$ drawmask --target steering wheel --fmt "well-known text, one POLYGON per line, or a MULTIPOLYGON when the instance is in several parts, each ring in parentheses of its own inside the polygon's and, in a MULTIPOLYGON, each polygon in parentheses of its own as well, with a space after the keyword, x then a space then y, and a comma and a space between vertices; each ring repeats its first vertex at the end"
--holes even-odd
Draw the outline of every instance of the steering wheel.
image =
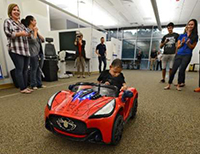
POLYGON ((94 86, 95 84, 91 82, 77 82, 77 83, 70 85, 69 85, 68 89, 72 91, 75 86, 79 86, 83 85, 94 86))
POLYGON ((78 83, 74 84, 75 86, 82 85, 89 85, 94 86, 96 84, 92 82, 76 82, 78 83))
POLYGON ((109 85, 103 84, 99 84, 101 88, 102 87, 103 87, 115 90, 117 91, 119 89, 114 85, 109 85))

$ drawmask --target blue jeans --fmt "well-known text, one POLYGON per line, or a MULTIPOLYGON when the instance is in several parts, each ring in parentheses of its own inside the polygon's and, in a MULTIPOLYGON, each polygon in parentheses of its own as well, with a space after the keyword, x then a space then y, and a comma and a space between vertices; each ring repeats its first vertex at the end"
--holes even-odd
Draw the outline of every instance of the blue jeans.
POLYGON ((29 57, 24 56, 20 55, 10 52, 9 53, 9 54, 15 66, 15 74, 17 82, 19 86, 20 90, 23 90, 27 88, 28 72, 28 67, 30 59, 29 57))
POLYGON ((30 86, 33 87, 37 87, 37 82, 36 75, 39 68, 39 59, 38 54, 37 56, 31 57, 30 60, 30 86))
POLYGON ((39 65, 36 75, 37 87, 39 87, 39 89, 42 85, 42 81, 41 77, 42 75, 42 71, 44 60, 44 56, 42 55, 40 55, 39 65))
POLYGON ((98 57, 99 61, 99 73, 101 73, 102 61, 104 64, 103 71, 107 70, 106 69, 106 57, 104 56, 105 57, 100 56, 102 57, 98 57))

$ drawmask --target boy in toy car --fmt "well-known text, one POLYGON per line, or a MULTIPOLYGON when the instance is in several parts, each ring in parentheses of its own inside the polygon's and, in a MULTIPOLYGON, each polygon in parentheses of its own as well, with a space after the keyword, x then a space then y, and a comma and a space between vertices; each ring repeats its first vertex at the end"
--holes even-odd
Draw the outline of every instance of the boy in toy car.
POLYGON ((109 70, 106 70, 102 72, 101 73, 97 80, 98 80, 98 82, 103 84, 110 85, 114 85, 118 88, 119 92, 123 90, 127 90, 127 88, 124 76, 122 72, 121 73, 122 69, 122 61, 120 59, 116 59, 111 63, 110 68, 109 70))

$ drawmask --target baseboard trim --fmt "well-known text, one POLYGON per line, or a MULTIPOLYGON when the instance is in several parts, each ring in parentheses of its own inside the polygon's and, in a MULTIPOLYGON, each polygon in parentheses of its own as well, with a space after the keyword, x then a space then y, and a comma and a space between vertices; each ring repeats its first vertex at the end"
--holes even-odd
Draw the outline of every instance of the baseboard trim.
POLYGON ((0 90, 12 88, 14 87, 14 84, 12 83, 8 83, 10 84, 4 84, 0 85, 0 90))

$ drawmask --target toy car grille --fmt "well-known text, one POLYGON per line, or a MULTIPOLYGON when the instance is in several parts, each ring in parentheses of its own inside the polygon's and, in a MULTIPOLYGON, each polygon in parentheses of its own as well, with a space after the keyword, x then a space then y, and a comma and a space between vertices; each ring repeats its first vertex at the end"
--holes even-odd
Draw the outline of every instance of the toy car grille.
POLYGON ((80 135, 85 135, 87 130, 87 127, 85 123, 79 120, 74 119, 66 117, 55 115, 51 115, 50 114, 49 119, 53 126, 54 127, 62 131, 69 133, 80 135))

